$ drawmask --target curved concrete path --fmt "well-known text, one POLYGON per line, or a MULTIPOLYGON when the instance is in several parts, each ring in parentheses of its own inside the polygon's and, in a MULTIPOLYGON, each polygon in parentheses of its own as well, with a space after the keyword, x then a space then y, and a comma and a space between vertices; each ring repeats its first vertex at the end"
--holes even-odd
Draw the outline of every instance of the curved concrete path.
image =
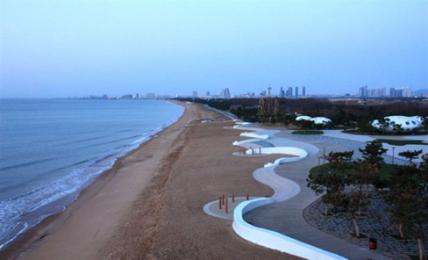
POLYGON ((266 167, 257 169, 253 173, 253 177, 258 181, 272 188, 274 194, 270 197, 276 202, 279 202, 287 200, 296 195, 300 192, 300 186, 296 183, 286 178, 281 177, 275 173, 273 165, 270 167, 266 167))
MULTIPOLYGON (((260 182, 272 188, 274 192, 273 196, 266 198, 259 198, 243 202, 236 206, 234 210, 232 227, 236 234, 237 234, 246 240, 258 245, 283 252, 295 255, 303 258, 310 259, 342 260, 346 258, 320 248, 271 230, 253 225, 244 219, 244 215, 254 209, 262 206, 286 200, 298 194, 300 190, 299 185, 285 178, 278 176, 273 169, 283 161, 286 162, 300 160, 304 159, 309 153, 305 150, 298 147, 267 145, 269 147, 261 147, 261 145, 255 143, 259 139, 254 139, 254 142, 244 142, 243 145, 253 150, 255 146, 259 146, 261 153, 270 154, 284 154, 288 157, 283 157, 276 160, 272 163, 265 164, 263 168, 256 169, 253 173, 253 177, 260 182)), ((260 136, 264 134, 259 129, 253 136, 260 136)))
MULTIPOLYGON (((305 221, 303 217, 303 210, 318 198, 313 191, 306 186, 306 179, 310 169, 318 164, 319 150, 324 148, 323 144, 316 147, 311 144, 273 135, 269 141, 274 145, 293 144, 293 146, 304 147, 309 150, 309 156, 303 160, 289 163, 281 165, 275 168, 263 168, 264 172, 267 176, 269 171, 273 171, 275 176, 287 180, 277 184, 273 181, 266 181, 262 178, 261 182, 273 187, 277 203, 271 204, 257 208, 249 212, 245 216, 245 220, 254 225, 260 227, 275 231, 312 245, 351 259, 389 259, 367 248, 363 248, 324 232, 312 226, 305 221), (299 192, 295 193, 296 185, 299 192)), ((254 172, 254 176, 263 175, 260 168, 254 172)), ((334 149, 341 150, 340 147, 329 148, 334 149)))
MULTIPOLYGON (((260 182, 271 187, 275 191, 272 197, 276 203, 271 204, 257 208, 245 214, 244 219, 253 225, 281 233, 298 240, 334 253, 352 259, 388 259, 388 258, 366 248, 362 248, 349 242, 326 233, 312 226, 305 221, 303 217, 303 210, 318 198, 313 191, 306 186, 306 179, 310 169, 319 164, 319 151, 325 149, 325 146, 316 142, 312 144, 279 136, 279 131, 273 130, 268 130, 271 135, 270 140, 263 140, 270 143, 273 146, 292 146, 304 148, 309 153, 308 157, 300 161, 292 162, 275 167, 268 167, 256 169, 253 173, 254 178, 260 182)), ((245 130, 251 130, 263 133, 267 130, 255 128, 245 127, 245 130)), ((343 150, 343 147, 328 147, 332 150, 343 150)), ((251 142, 246 142, 246 146, 251 146, 251 142)))

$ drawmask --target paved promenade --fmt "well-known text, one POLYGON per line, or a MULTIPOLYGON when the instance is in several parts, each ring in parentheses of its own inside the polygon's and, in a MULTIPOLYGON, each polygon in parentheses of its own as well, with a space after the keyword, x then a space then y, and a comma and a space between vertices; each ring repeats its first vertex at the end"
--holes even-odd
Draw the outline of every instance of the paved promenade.
MULTIPOLYGON (((309 156, 305 159, 301 161, 288 163, 277 167, 275 171, 280 175, 297 183, 300 187, 300 192, 290 199, 258 208, 248 213, 245 218, 248 222, 257 226, 273 230, 291 237, 351 259, 389 259, 368 249, 369 248, 363 248, 329 234, 323 232, 307 223, 303 217, 303 210, 318 198, 313 191, 306 187, 306 180, 309 169, 318 164, 319 151, 344 150, 351 148, 355 149, 364 144, 347 140, 338 142, 336 138, 317 136, 319 137, 294 137, 290 135, 279 134, 267 141, 277 146, 285 145, 301 147, 305 149, 309 152, 309 156)), ((257 176, 259 169, 254 174, 257 176)), ((295 189, 292 185, 291 190, 295 189)))

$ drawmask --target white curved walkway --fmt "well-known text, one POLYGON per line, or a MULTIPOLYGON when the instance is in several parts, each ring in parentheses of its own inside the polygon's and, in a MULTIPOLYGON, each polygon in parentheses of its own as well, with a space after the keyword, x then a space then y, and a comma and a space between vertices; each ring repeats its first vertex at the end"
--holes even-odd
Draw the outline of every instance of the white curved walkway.
MULTIPOLYGON (((248 241, 259 245, 309 259, 346 259, 345 257, 352 259, 388 259, 388 258, 366 248, 361 247, 326 233, 308 224, 303 217, 303 209, 318 198, 313 191, 306 187, 306 179, 309 169, 318 164, 318 155, 321 149, 311 143, 298 141, 282 136, 282 132, 275 130, 269 130, 253 128, 248 126, 244 128, 263 133, 270 132, 271 138, 267 141, 274 146, 292 146, 302 148, 308 152, 307 159, 292 163, 285 163, 280 169, 288 169, 287 178, 278 175, 275 170, 277 167, 268 167, 257 169, 252 173, 255 179, 271 187, 274 191, 274 196, 267 198, 259 198, 241 203, 235 208, 233 228, 236 233, 248 241), (246 221, 242 216, 247 213, 257 216, 257 222, 264 223, 262 227, 254 225, 246 221), (285 229, 281 228, 277 225, 290 227, 285 229), (291 237, 286 235, 291 231, 291 237)), ((243 146, 251 148, 253 142, 245 142, 243 146)), ((253 215, 249 219, 253 221, 253 215)))
POLYGON ((274 166, 266 167, 257 169, 253 173, 253 177, 258 181, 272 188, 273 192, 272 199, 276 202, 284 201, 296 195, 300 192, 300 186, 296 183, 288 179, 282 177, 276 174, 274 170, 274 166))
MULTIPOLYGON (((256 169, 253 173, 253 177, 258 181, 272 188, 274 192, 273 196, 269 198, 259 198, 248 201, 242 202, 235 208, 233 216, 233 230, 241 237, 253 243, 272 249, 309 259, 347 259, 343 257, 306 243, 292 238, 280 233, 270 230, 252 225, 244 220, 243 215, 256 208, 273 203, 287 200, 297 195, 300 191, 300 186, 296 183, 288 179, 277 175, 274 168, 284 161, 295 161, 304 159, 309 154, 305 150, 294 147, 270 147, 265 149, 271 149, 264 152, 267 154, 273 154, 284 153, 295 157, 286 157, 278 159, 274 162, 262 168, 256 169)), ((253 136, 263 135, 262 129, 253 129, 257 131, 253 136)), ((250 140, 241 144, 247 148, 252 146, 250 140)))

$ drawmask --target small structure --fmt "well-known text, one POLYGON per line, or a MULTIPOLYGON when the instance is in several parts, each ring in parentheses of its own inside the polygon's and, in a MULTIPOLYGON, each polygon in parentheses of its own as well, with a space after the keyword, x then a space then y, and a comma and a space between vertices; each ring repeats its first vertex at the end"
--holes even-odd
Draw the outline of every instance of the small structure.
POLYGON ((310 121, 314 123, 316 125, 322 125, 324 126, 330 124, 332 122, 331 119, 330 119, 326 117, 312 117, 304 115, 296 117, 295 121, 310 121))
POLYGON ((422 127, 424 121, 422 117, 418 116, 407 116, 393 115, 395 116, 390 116, 384 117, 384 118, 383 122, 377 119, 373 120, 371 124, 372 127, 378 130, 381 130, 387 132, 398 132, 402 131, 406 132, 410 132, 418 128, 422 127))

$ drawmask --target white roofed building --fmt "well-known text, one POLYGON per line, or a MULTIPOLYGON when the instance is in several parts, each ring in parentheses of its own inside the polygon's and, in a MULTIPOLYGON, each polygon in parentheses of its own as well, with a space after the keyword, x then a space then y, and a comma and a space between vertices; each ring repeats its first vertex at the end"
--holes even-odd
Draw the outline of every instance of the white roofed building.
POLYGON ((320 125, 324 126, 330 124, 332 122, 331 119, 330 119, 326 117, 312 117, 303 115, 301 116, 296 117, 295 121, 310 121, 314 123, 316 125, 320 125))
POLYGON ((384 117, 384 121, 382 123, 381 121, 377 119, 372 121, 371 126, 376 129, 388 132, 400 132, 398 131, 410 132, 423 126, 423 118, 419 116, 407 116, 393 115, 395 116, 390 116, 384 117))

